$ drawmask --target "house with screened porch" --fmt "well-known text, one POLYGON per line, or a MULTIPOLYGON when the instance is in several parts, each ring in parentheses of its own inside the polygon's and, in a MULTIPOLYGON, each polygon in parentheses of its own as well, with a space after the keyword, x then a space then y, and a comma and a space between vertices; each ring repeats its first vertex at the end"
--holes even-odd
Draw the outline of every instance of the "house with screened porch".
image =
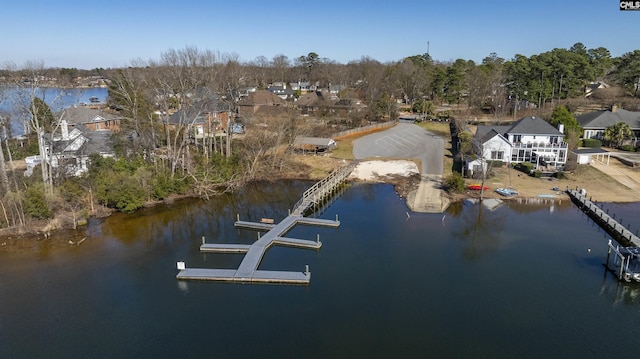
POLYGON ((562 124, 556 128, 541 118, 533 116, 527 116, 509 125, 503 126, 478 126, 474 139, 482 154, 482 160, 476 159, 467 162, 466 168, 473 172, 476 166, 476 172, 482 168, 477 168, 482 161, 502 162, 506 164, 528 162, 533 164, 535 169, 545 172, 554 172, 563 168, 567 161, 568 149, 567 143, 563 141, 564 136, 562 124))

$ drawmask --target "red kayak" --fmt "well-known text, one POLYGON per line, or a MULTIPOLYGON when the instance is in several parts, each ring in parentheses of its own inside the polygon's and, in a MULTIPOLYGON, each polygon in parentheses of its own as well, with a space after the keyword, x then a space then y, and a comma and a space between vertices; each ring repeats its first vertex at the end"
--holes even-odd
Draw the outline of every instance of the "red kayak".
MULTIPOLYGON (((482 189, 482 185, 480 184, 472 184, 468 186, 468 189, 473 190, 480 190, 482 189)), ((484 187, 484 191, 489 190, 489 187, 485 186, 484 187)))

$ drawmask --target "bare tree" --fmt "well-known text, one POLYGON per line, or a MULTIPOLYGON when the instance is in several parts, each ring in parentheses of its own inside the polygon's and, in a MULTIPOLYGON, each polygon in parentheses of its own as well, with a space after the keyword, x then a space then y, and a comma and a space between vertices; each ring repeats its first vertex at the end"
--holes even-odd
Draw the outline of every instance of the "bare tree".
POLYGON ((18 71, 21 75, 20 80, 16 82, 17 90, 13 100, 14 107, 25 120, 25 133, 35 132, 37 138, 43 184, 47 195, 53 194, 53 185, 51 159, 49 145, 46 138, 50 136, 56 123, 50 108, 48 104, 55 104, 61 97, 61 93, 55 93, 47 92, 43 86, 47 79, 43 74, 45 70, 43 62, 27 62, 23 68, 18 71), (54 96, 50 100, 47 95, 54 96))

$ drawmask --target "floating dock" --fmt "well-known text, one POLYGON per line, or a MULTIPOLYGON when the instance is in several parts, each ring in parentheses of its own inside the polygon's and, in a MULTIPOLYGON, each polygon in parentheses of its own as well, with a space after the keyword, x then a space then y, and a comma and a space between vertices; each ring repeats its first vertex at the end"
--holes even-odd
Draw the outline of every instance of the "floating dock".
POLYGON ((244 257, 237 269, 221 269, 187 268, 184 262, 178 262, 177 266, 179 271, 176 277, 179 280, 194 280, 228 282, 254 283, 298 284, 309 285, 311 274, 307 265, 304 272, 258 270, 259 265, 267 250, 274 245, 278 245, 304 249, 320 249, 322 245, 319 238, 315 241, 285 237, 284 235, 297 225, 310 225, 337 228, 340 224, 337 215, 335 220, 321 219, 304 217, 303 214, 329 196, 335 195, 335 191, 346 179, 346 178, 356 165, 352 164, 331 173, 328 177, 317 183, 303 194, 291 213, 279 223, 275 224, 273 220, 263 218, 260 222, 242 221, 238 218, 234 225, 234 227, 267 232, 259 236, 258 240, 251 245, 241 244, 215 244, 203 243, 200 247, 200 252, 217 253, 244 253, 244 257))

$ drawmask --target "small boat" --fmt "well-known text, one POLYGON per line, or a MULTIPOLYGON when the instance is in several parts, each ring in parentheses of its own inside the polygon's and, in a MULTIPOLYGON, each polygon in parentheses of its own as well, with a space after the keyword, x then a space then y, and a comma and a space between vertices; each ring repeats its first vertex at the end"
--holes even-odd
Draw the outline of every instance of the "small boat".
MULTIPOLYGON (((472 184, 467 187, 467 188, 471 190, 479 190, 483 189, 483 186, 480 184, 472 184)), ((484 190, 489 190, 489 188, 488 186, 484 186, 484 190)))
POLYGON ((497 188, 495 191, 501 195, 507 197, 516 195, 520 194, 514 189, 506 188, 497 188))
POLYGON ((89 99, 91 103, 99 103, 100 101, 98 97, 94 96, 93 97, 89 97, 91 98, 89 99))

